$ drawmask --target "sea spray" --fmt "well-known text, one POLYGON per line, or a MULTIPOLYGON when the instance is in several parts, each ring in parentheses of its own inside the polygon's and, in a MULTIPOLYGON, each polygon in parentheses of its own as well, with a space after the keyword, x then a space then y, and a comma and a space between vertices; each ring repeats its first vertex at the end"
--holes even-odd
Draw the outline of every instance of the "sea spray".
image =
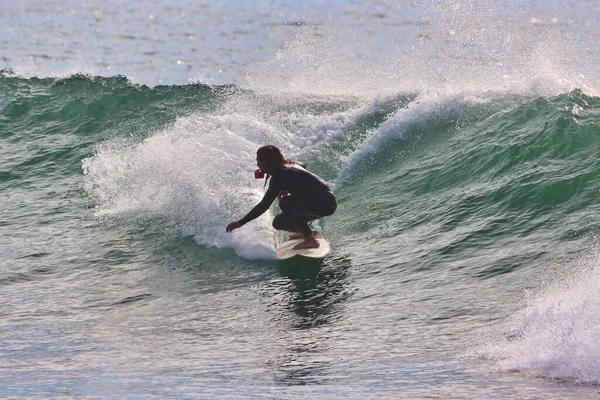
POLYGON ((264 58, 250 62, 237 84, 257 91, 352 96, 364 98, 401 93, 426 92, 442 93, 464 91, 479 92, 492 91, 526 95, 554 95, 577 88, 587 88, 594 94, 600 88, 598 70, 587 60, 600 58, 597 49, 583 38, 579 28, 591 36, 597 35, 597 27, 579 14, 579 7, 557 9, 540 4, 533 7, 511 7, 513 2, 438 1, 425 4, 392 4, 383 12, 392 14, 405 6, 404 19, 393 24, 371 24, 360 20, 348 21, 322 17, 322 23, 301 25, 297 30, 273 32, 283 43, 264 58))
POLYGON ((482 358, 492 360, 500 371, 512 371, 544 377, 555 378, 567 381, 596 384, 600 383, 600 318, 600 253, 597 251, 580 258, 557 271, 552 280, 547 286, 529 297, 521 310, 517 311, 503 323, 495 327, 488 343, 473 353, 482 358))
POLYGON ((18 73, 0 75, 1 125, 0 312, 1 357, 8 361, 0 377, 0 397, 184 397, 395 398, 482 398, 594 398, 597 386, 572 382, 594 382, 595 330, 593 272, 580 284, 545 287, 539 273, 550 264, 565 281, 579 265, 576 255, 594 248, 589 239, 599 232, 599 98, 588 89, 598 87, 598 6, 592 2, 502 1, 371 2, 331 1, 310 17, 303 12, 313 3, 197 4, 185 1, 160 9, 116 7, 110 2, 88 4, 69 0, 61 2, 13 2, 0 17, 8 33, 0 63, 18 73), (227 223, 248 211, 264 194, 263 182, 252 179, 256 147, 268 143, 278 145, 289 158, 307 161, 310 170, 336 184, 339 208, 323 225, 333 250, 319 265, 263 261, 273 249, 270 214, 229 235, 223 231, 227 223), (523 342, 525 361, 496 373, 501 358, 478 360, 459 358, 477 341, 508 346, 524 335, 541 343, 535 349, 523 342), (193 76, 228 85, 185 84, 193 76), (480 333, 483 326, 499 332, 493 339, 480 333), (552 356, 532 362, 538 349, 552 356), (256 48, 265 58, 253 65, 256 48), (502 323, 507 315, 515 315, 515 323, 502 323), (272 27, 276 38, 264 40, 272 27), (31 64, 27 77, 19 71, 31 64))
POLYGON ((310 164, 310 151, 302 151, 338 135, 339 131, 357 114, 347 105, 341 107, 332 102, 308 102, 303 96, 295 101, 295 112, 282 114, 281 109, 292 106, 289 97, 279 102, 277 98, 261 97, 241 92, 222 105, 216 112, 206 113, 200 112, 179 118, 170 126, 143 139, 117 137, 97 145, 94 156, 83 160, 83 169, 86 176, 86 188, 95 199, 97 216, 162 215, 179 221, 183 235, 192 235, 200 244, 219 247, 233 247, 242 256, 248 258, 268 258, 272 251, 274 232, 270 225, 271 216, 267 214, 253 222, 253 226, 238 230, 232 236, 223 232, 226 224, 242 217, 261 199, 264 191, 262 181, 256 181, 252 175, 256 162, 256 149, 265 144, 273 144, 281 148, 287 158, 307 160, 312 171, 320 167, 310 164), (301 111, 302 104, 311 104, 309 108, 301 111))

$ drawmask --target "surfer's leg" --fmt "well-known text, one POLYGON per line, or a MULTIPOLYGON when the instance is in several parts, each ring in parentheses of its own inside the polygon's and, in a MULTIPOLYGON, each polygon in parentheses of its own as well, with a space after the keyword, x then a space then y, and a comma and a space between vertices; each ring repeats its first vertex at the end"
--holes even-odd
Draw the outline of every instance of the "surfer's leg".
MULTIPOLYGON (((276 229, 299 233, 297 239, 304 239, 304 241, 294 247, 295 249, 306 248, 315 248, 320 246, 316 239, 319 233, 310 229, 308 223, 314 220, 324 216, 330 215, 334 212, 336 207, 335 198, 325 200, 312 197, 304 197, 293 195, 290 195, 280 200, 279 205, 282 213, 274 218, 273 225, 276 229)), ((292 235, 289 239, 296 238, 296 235, 292 235)))
POLYGON ((280 201, 280 207, 283 213, 287 215, 294 224, 298 226, 304 238, 302 242, 293 247, 294 250, 314 248, 320 247, 320 243, 316 240, 318 237, 315 231, 311 231, 308 225, 308 222, 334 213, 337 207, 335 196, 327 196, 320 198, 309 196, 297 197, 299 196, 288 196, 282 204, 280 201))
POLYGON ((296 228, 296 231, 300 232, 304 240, 292 248, 295 250, 313 248, 317 248, 321 245, 314 237, 310 228, 308 222, 315 219, 315 215, 311 215, 308 211, 306 200, 302 198, 292 196, 288 196, 280 201, 280 207, 282 212, 296 228))
MULTIPOLYGON (((311 215, 308 211, 304 200, 291 195, 281 199, 279 205, 282 212, 280 221, 277 221, 278 225, 283 227, 284 226, 293 229, 283 229, 293 232, 301 233, 305 237, 312 236, 312 232, 307 223, 317 218, 317 216, 311 215)), ((275 219, 273 225, 275 228, 275 219)))
MULTIPOLYGON (((304 239, 304 235, 300 232, 296 226, 286 214, 282 213, 275 216, 272 224, 275 229, 280 230, 287 231, 292 233, 288 238, 288 240, 304 239)), ((316 238, 321 237, 316 230, 312 230, 312 236, 316 238)))
POLYGON ((316 198, 308 196, 289 195, 281 199, 279 203, 280 208, 283 214, 289 218, 288 223, 296 227, 293 231, 303 233, 308 235, 310 231, 308 227, 308 223, 319 218, 333 214, 337 207, 335 197, 316 198))
POLYGON ((277 230, 281 230, 300 234, 300 230, 297 227, 287 215, 283 213, 281 213, 274 217, 272 224, 273 228, 277 230))

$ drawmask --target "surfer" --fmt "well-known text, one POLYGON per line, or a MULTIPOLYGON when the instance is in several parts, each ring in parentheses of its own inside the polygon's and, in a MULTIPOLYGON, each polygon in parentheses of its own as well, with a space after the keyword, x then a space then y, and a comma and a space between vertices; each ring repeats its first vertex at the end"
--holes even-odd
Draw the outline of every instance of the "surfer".
POLYGON ((269 186, 262 200, 243 218, 227 225, 226 232, 230 232, 253 220, 263 214, 271 205, 277 197, 281 211, 273 220, 273 228, 293 232, 289 239, 305 239, 294 247, 295 250, 319 247, 319 243, 316 239, 317 232, 310 229, 308 223, 322 217, 332 215, 337 207, 336 199, 331 190, 321 178, 305 169, 305 163, 295 163, 284 158, 278 147, 267 145, 258 149, 257 154, 258 177, 266 174, 265 187, 268 181, 269 186))

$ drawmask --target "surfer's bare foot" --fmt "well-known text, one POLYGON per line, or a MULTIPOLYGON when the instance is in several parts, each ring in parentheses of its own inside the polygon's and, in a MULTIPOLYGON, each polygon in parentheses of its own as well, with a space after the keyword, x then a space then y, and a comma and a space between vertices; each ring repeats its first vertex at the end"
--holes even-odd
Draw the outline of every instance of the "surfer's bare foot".
POLYGON ((307 237, 306 236, 305 240, 293 247, 293 250, 309 249, 314 248, 318 248, 320 245, 313 235, 311 235, 307 237))
MULTIPOLYGON (((302 239, 305 237, 301 234, 299 233, 295 233, 291 235, 290 235, 288 239, 289 240, 295 240, 302 239)), ((321 235, 316 231, 318 230, 313 230, 312 233, 313 237, 316 238, 321 238, 321 235)))

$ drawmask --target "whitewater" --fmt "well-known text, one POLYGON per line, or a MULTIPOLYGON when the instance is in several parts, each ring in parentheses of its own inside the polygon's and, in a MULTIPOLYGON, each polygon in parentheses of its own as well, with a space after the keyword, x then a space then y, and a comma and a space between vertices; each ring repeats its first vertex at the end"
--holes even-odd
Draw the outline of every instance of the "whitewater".
POLYGON ((19 398, 574 398, 596 398, 600 381, 599 257, 600 89, 599 5, 594 2, 427 2, 279 2, 206 4, 147 1, 135 6, 118 0, 98 4, 32 1, 6 4, 0 18, 3 28, 0 57, 0 396, 19 398), (274 260, 274 247, 284 236, 270 226, 277 207, 230 235, 224 231, 227 223, 240 218, 263 197, 263 181, 254 180, 256 149, 265 144, 278 145, 289 159, 305 161, 310 169, 331 184, 338 200, 338 212, 316 223, 333 248, 325 260, 274 260))

